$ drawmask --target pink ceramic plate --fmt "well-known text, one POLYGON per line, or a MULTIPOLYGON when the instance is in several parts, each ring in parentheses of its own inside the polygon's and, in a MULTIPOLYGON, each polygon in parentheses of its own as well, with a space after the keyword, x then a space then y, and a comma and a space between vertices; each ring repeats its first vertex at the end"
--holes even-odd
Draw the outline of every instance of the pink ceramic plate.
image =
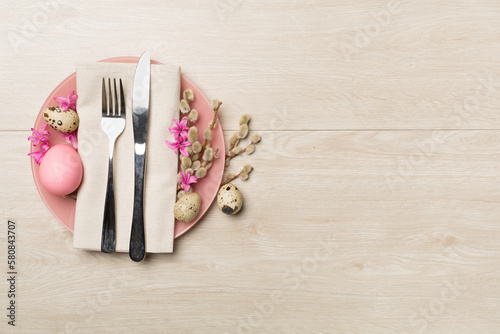
MULTIPOLYGON (((219 123, 213 131, 211 144, 214 149, 219 149, 219 158, 214 160, 213 165, 205 178, 201 179, 198 183, 193 186, 194 191, 200 195, 202 201, 200 211, 197 217, 192 222, 186 223, 176 221, 174 234, 176 238, 183 234, 196 224, 203 216, 216 196, 222 178, 224 167, 224 154, 225 150, 222 129, 219 123)), ((69 230, 73 233, 74 227, 74 223, 76 203, 74 199, 55 196, 49 193, 41 184, 39 176, 39 166, 31 158, 31 163, 32 171, 35 183, 41 197, 45 204, 54 216, 69 230)), ((200 141, 203 142, 203 130, 213 118, 213 112, 210 107, 210 103, 196 86, 188 80, 185 76, 181 75, 181 91, 191 88, 195 95, 195 100, 190 104, 192 109, 196 109, 200 112, 196 123, 200 130, 200 141)), ((41 109, 35 122, 34 128, 38 130, 45 122, 42 115, 43 110, 51 106, 59 104, 53 98, 59 96, 66 96, 72 91, 76 91, 76 74, 73 73, 58 85, 48 97, 41 109)), ((50 134, 50 145, 66 142, 60 133, 48 127, 50 134)), ((105 62, 137 63, 139 57, 120 57, 103 60, 105 62)), ((171 158, 176 158, 173 152, 171 158)), ((159 62, 153 61, 153 63, 160 64, 159 62)), ((31 150, 34 149, 30 143, 31 150)))

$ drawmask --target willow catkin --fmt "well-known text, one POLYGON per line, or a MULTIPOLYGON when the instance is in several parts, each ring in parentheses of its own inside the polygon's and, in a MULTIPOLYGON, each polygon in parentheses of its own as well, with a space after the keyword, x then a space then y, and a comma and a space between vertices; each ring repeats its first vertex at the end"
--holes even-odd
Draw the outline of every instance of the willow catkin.
POLYGON ((181 161, 181 167, 185 169, 191 167, 192 163, 191 159, 188 157, 183 157, 181 161))
MULTIPOLYGON (((194 153, 199 153, 201 150, 202 146, 200 142, 199 141, 195 141, 194 143, 193 141, 192 148, 194 153)), ((195 160, 194 158, 193 160, 195 160)))
POLYGON ((205 150, 203 156, 203 160, 207 161, 211 161, 213 158, 213 149, 211 148, 209 148, 205 150))
POLYGON ((241 154, 242 148, 240 146, 236 146, 232 149, 232 153, 235 155, 239 154, 240 152, 241 154))
POLYGON ((238 133, 236 132, 234 132, 231 136, 229 140, 230 145, 232 145, 237 139, 237 137, 238 133))
POLYGON ((212 139, 212 130, 211 132, 210 128, 208 128, 204 130, 204 139, 208 140, 212 139))
POLYGON ((189 121, 193 122, 193 123, 197 121, 198 117, 198 111, 196 109, 192 109, 189 114, 188 119, 189 117, 189 121))
POLYGON ((192 143, 196 142, 198 139, 198 131, 196 127, 195 126, 191 126, 188 132, 188 141, 192 143))
POLYGON ((186 101, 192 102, 194 99, 194 94, 192 90, 190 89, 186 89, 183 93, 183 99, 188 100, 186 101))
POLYGON ((239 121, 239 125, 248 124, 248 123, 250 120, 250 115, 246 114, 245 114, 241 116, 239 121))
POLYGON ((211 109, 216 110, 218 109, 220 105, 220 101, 216 99, 212 99, 211 102, 211 109))
POLYGON ((243 172, 248 173, 250 173, 252 169, 251 165, 247 164, 243 165, 243 172))
POLYGON ((251 138, 252 143, 256 144, 257 143, 261 140, 261 136, 258 134, 253 134, 251 138))
POLYGON ((242 124, 238 132, 237 137, 238 139, 242 139, 246 137, 248 133, 249 129, 247 124, 242 124))
POLYGON ((190 111, 190 107, 188 101, 184 99, 182 99, 179 104, 179 108, 182 114, 185 114, 189 112, 190 111))
POLYGON ((200 168, 201 164, 199 160, 197 160, 193 162, 191 168, 196 171, 200 168))
POLYGON ((207 169, 204 167, 199 168, 196 172, 196 177, 199 179, 205 177, 207 173, 207 169))
POLYGON ((249 154, 250 154, 254 153, 255 149, 255 146, 252 144, 248 146, 245 150, 246 153, 249 154))

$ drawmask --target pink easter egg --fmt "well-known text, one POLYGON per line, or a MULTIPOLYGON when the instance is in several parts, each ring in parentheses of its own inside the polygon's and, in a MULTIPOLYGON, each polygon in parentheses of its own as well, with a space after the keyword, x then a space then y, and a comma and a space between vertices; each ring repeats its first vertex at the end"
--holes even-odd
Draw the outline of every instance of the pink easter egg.
POLYGON ((51 193, 57 196, 61 196, 70 194, 77 189, 81 182, 83 175, 83 166, 79 156, 72 146, 65 144, 58 144, 51 147, 44 156, 40 165, 39 174, 42 185, 51 193))

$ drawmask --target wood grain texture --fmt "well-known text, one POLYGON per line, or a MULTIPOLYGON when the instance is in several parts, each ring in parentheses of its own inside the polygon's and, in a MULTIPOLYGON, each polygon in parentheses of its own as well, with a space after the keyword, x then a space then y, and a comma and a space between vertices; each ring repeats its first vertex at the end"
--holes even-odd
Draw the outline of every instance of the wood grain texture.
POLYGON ((258 1, 228 0, 172 2, 167 5, 151 1, 138 5, 129 0, 117 8, 110 2, 86 2, 77 4, 66 0, 58 0, 61 5, 45 14, 43 7, 50 0, 23 4, 10 0, 4 0, 5 8, 0 15, 1 74, 0 99, 8 109, 27 110, 12 122, 2 124, 0 128, 23 130, 32 126, 33 117, 50 91, 63 79, 74 71, 75 61, 96 60, 125 55, 136 55, 148 48, 154 59, 181 65, 185 74, 202 87, 208 96, 222 99, 230 112, 222 115, 222 122, 234 128, 239 113, 265 113, 268 117, 256 118, 254 126, 266 130, 295 129, 425 129, 429 128, 468 129, 499 129, 500 123, 495 112, 499 105, 500 67, 495 63, 500 6, 492 1, 469 2, 396 0, 400 5, 397 11, 384 20, 388 1, 310 1, 306 4, 287 1, 262 2, 258 1), (30 92, 30 99, 16 99, 11 91, 30 92), (454 122, 455 113, 462 115, 460 122, 454 122), (43 15, 51 20, 43 23, 43 15), (308 117, 292 117, 301 113, 308 117))
MULTIPOLYGON (((10 328, 1 312, 0 333, 158 333, 193 334, 226 333, 497 333, 500 326, 500 227, 497 220, 500 215, 500 69, 497 63, 500 4, 494 1, 399 1, 391 15, 388 1, 172 1, 164 4, 157 1, 98 2, 40 1, 32 3, 4 0, 0 14, 0 123, 1 165, 0 220, 16 220, 18 237, 18 327, 10 328), (30 171, 28 135, 39 109, 51 89, 72 72, 76 61, 140 54, 147 49, 158 60, 182 65, 183 72, 209 96, 224 101, 221 119, 227 137, 236 129, 241 113, 252 114, 251 131, 264 137, 253 155, 235 159, 227 170, 238 170, 244 162, 255 167, 248 182, 236 181, 246 201, 238 217, 225 216, 213 205, 200 224, 176 241, 174 254, 149 256, 143 264, 132 263, 124 253, 111 256, 72 249, 72 237, 47 210, 36 191, 30 171)), ((0 234, 0 273, 6 272, 6 226, 0 234)), ((7 285, 4 274, 0 274, 0 306, 5 310, 7 285)))

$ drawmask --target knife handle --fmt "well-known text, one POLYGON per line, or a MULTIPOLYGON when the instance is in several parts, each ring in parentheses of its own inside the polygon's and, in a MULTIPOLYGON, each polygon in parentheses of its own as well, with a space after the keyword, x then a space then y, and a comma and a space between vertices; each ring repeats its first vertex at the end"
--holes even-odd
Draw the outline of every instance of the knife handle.
POLYGON ((143 206, 145 163, 145 146, 143 154, 135 154, 135 181, 134 200, 133 215, 131 233, 129 248, 129 255, 132 260, 136 262, 139 262, 143 260, 145 256, 145 244, 144 221, 143 206))

